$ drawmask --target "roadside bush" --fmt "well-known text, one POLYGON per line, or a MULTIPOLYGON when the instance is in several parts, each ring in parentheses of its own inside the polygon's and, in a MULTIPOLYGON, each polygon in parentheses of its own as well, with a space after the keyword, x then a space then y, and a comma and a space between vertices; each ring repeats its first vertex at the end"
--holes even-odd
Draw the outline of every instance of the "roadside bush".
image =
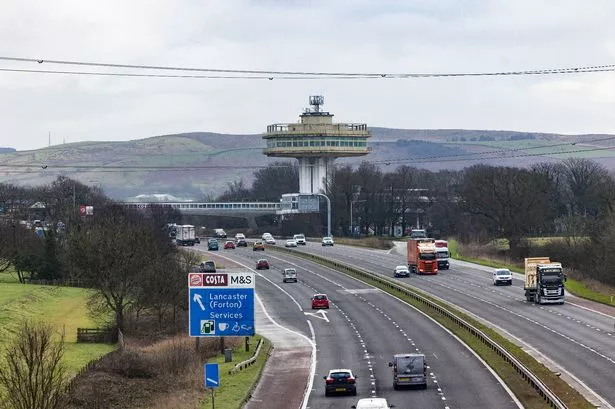
POLYGON ((105 366, 107 370, 127 378, 143 378, 148 379, 155 376, 155 370, 152 358, 140 351, 131 348, 127 348, 111 355, 105 366))
POLYGON ((7 348, 0 362, 0 407, 10 409, 57 409, 64 408, 65 392, 68 381, 67 372, 61 361, 64 353, 64 341, 62 333, 59 340, 54 337, 52 327, 42 324, 36 324, 25 322, 15 338, 7 348))

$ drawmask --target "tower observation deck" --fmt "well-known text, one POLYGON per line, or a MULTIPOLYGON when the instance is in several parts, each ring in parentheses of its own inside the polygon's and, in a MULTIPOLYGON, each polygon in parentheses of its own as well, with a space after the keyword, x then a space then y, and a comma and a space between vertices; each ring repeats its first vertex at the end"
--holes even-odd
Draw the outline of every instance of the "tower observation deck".
POLYGON ((333 123, 333 114, 321 110, 324 100, 323 96, 309 96, 309 102, 312 108, 306 108, 301 115, 299 123, 281 124, 274 124, 267 126, 267 130, 263 137, 266 141, 266 147, 263 153, 270 157, 288 157, 297 158, 299 162, 299 193, 314 194, 324 192, 327 183, 332 175, 334 158, 361 156, 368 154, 371 150, 367 145, 367 138, 372 136, 366 124, 344 123, 333 123))

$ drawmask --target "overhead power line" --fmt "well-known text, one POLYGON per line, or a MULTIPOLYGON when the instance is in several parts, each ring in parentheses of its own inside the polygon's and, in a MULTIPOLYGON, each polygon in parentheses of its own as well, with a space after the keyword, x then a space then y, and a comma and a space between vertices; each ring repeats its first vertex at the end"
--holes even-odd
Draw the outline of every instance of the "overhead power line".
MULTIPOLYGON (((99 173, 138 172, 154 171, 191 172, 213 169, 261 169, 271 167, 277 167, 282 168, 295 166, 291 163, 284 165, 219 165, 185 166, 149 166, 115 165, 111 166, 91 165, 64 165, 42 164, 39 163, 35 164, 0 164, 0 171, 19 174, 38 173, 52 173, 55 171, 63 172, 68 171, 87 170, 99 173), (15 169, 18 171, 11 171, 15 169)), ((615 145, 608 147, 600 147, 584 149, 578 149, 562 151, 554 151, 534 153, 529 153, 525 152, 507 156, 493 156, 493 152, 481 152, 484 156, 472 158, 462 157, 465 154, 444 156, 439 158, 434 156, 423 157, 407 158, 405 162, 418 163, 439 163, 463 161, 473 161, 530 157, 539 157, 589 152, 605 151, 615 149, 615 145)), ((389 163, 386 161, 367 161, 378 164, 384 164, 389 163)), ((602 140, 615 139, 615 137, 599 139, 602 140)), ((559 144, 553 146, 562 146, 567 144, 559 144)), ((517 152, 521 149, 535 149, 533 148, 520 148, 517 152)))
MULTIPOLYGON (((615 71, 615 64, 556 68, 508 71, 451 72, 447 73, 428 72, 420 73, 407 72, 403 73, 385 72, 346 72, 324 71, 294 71, 250 69, 233 69, 221 68, 144 65, 116 63, 108 63, 70 60, 57 60, 53 59, 0 56, 0 61, 33 63, 96 67, 133 69, 146 70, 158 70, 214 73, 223 74, 243 74, 239 78, 262 79, 280 79, 285 78, 306 79, 310 77, 343 79, 360 78, 366 79, 387 78, 396 78, 400 79, 413 78, 448 77, 508 76, 537 75, 570 74, 596 72, 610 72, 615 71), (264 78, 254 77, 254 75, 264 75, 264 78)), ((40 70, 32 70, 27 72, 56 73, 80 75, 75 72, 65 72, 40 70)), ((110 73, 117 76, 129 76, 128 73, 110 73)), ((104 73, 93 73, 83 75, 105 75, 104 73)), ((188 78, 199 78, 197 77, 184 77, 188 78)))
POLYGON ((360 76, 341 76, 331 77, 309 76, 282 77, 276 76, 220 75, 215 75, 161 74, 148 74, 130 73, 108 72, 76 71, 46 70, 24 69, 0 68, 0 72, 32 73, 47 74, 82 75, 83 76, 100 76, 123 77, 167 78, 200 79, 233 79, 256 80, 305 80, 328 79, 367 79, 376 77, 360 76))

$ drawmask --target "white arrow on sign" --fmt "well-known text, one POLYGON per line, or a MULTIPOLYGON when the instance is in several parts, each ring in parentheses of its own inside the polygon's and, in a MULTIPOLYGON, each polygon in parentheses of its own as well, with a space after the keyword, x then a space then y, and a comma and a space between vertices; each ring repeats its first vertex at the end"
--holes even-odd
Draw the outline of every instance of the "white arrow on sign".
POLYGON ((214 385, 218 385, 218 381, 217 381, 214 379, 210 378, 206 378, 206 380, 210 383, 214 385))
POLYGON ((198 303, 203 312, 204 310, 205 312, 205 307, 202 302, 202 297, 200 294, 196 293, 195 293, 193 297, 193 301, 198 303))
POLYGON ((304 312, 305 315, 310 315, 315 317, 321 319, 325 320, 326 322, 330 322, 327 316, 327 312, 323 310, 320 310, 315 313, 308 312, 304 312))

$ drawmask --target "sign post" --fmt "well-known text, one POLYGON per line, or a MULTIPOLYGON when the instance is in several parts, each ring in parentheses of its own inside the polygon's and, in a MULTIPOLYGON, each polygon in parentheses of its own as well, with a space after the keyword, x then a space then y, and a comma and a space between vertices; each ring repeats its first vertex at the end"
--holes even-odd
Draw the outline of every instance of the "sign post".
POLYGON ((214 393, 214 389, 219 387, 219 368, 217 363, 206 363, 204 368, 205 378, 205 387, 211 389, 212 399, 212 409, 215 409, 214 393))
MULTIPOLYGON (((255 274, 251 272, 230 272, 228 273, 189 273, 188 277, 189 293, 189 335, 196 338, 198 348, 199 337, 221 337, 221 346, 224 336, 251 336, 255 335, 254 312, 254 302, 255 274)), ((214 409, 214 391, 219 385, 219 372, 217 363, 205 364, 205 387, 211 389, 212 403, 212 409, 214 409)))
POLYGON ((251 272, 231 272, 227 273, 189 273, 189 336, 194 337, 253 336, 255 332, 254 319, 254 299, 255 275, 251 272))

